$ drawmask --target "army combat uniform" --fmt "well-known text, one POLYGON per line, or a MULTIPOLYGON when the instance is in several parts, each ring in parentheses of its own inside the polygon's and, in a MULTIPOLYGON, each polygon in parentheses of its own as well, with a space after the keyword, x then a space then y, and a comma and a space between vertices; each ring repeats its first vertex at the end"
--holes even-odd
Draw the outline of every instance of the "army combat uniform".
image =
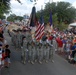
POLYGON ((24 65, 27 59, 27 50, 28 52, 27 47, 27 41, 25 37, 24 36, 23 41, 22 51, 21 58, 23 64, 24 62, 24 65))
POLYGON ((43 50, 42 43, 39 43, 38 50, 38 60, 40 64, 42 64, 43 56, 43 50))

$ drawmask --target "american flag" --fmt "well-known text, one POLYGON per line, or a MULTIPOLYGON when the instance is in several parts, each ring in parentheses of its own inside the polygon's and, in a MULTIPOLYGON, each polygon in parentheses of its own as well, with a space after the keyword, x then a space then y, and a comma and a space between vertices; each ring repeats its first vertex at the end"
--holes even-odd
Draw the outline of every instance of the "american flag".
POLYGON ((38 40, 42 39, 42 38, 44 34, 44 22, 42 14, 41 13, 40 22, 38 22, 38 26, 37 26, 35 34, 36 40, 38 40))

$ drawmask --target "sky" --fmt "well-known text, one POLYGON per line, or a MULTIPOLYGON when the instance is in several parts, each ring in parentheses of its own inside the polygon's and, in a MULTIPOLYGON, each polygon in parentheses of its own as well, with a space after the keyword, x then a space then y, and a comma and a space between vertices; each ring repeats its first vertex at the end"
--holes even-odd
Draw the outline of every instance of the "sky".
MULTIPOLYGON (((9 14, 13 13, 11 14, 15 14, 21 16, 22 16, 26 14, 30 15, 33 5, 34 7, 35 2, 30 2, 30 0, 21 0, 22 4, 22 5, 15 0, 11 0, 11 11, 13 11, 9 14)), ((48 1, 49 3, 49 0, 38 0, 36 6, 35 4, 36 10, 37 11, 41 9, 41 6, 43 6, 43 9, 45 5, 48 1)), ((53 2, 62 1, 68 2, 72 4, 72 7, 73 5, 76 9, 76 0, 54 0, 50 0, 50 3, 53 1, 53 2)))

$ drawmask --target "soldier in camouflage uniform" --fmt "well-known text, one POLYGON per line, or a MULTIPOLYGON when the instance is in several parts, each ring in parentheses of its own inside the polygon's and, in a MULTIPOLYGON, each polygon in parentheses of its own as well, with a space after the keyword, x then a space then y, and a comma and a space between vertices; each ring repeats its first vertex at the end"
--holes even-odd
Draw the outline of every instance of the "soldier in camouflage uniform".
POLYGON ((41 42, 42 40, 42 44, 43 52, 43 60, 45 60, 46 56, 46 43, 47 37, 45 33, 44 36, 43 35, 41 42))
POLYGON ((27 63, 26 62, 27 56, 27 50, 28 52, 27 47, 27 42, 26 37, 23 37, 23 43, 22 50, 21 59, 23 64, 27 63))
POLYGON ((18 44, 18 49, 21 49, 21 41, 22 43, 21 39, 22 41, 21 35, 22 37, 21 31, 22 30, 18 29, 17 39, 19 40, 17 40, 18 44))
POLYGON ((31 42, 32 42, 32 38, 31 31, 29 30, 27 31, 26 32, 26 36, 25 34, 27 42, 28 54, 28 62, 32 61, 31 60, 31 56, 32 50, 31 51, 32 47, 31 42))
POLYGON ((36 49, 35 48, 35 43, 32 39, 31 46, 32 44, 31 55, 31 63, 34 64, 35 58, 36 49))
POLYGON ((49 52, 49 60, 50 58, 52 62, 54 62, 53 59, 53 54, 54 50, 53 45, 53 41, 51 40, 48 41, 47 39, 47 41, 50 47, 49 52))
POLYGON ((52 40, 52 46, 53 44, 51 51, 51 61, 54 62, 54 58, 55 50, 57 50, 57 45, 56 38, 54 36, 52 40))

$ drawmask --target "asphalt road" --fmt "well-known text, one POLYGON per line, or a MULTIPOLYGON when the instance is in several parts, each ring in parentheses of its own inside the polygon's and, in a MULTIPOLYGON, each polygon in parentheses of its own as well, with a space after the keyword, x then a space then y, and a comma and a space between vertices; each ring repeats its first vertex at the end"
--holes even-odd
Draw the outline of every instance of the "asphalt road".
POLYGON ((26 63, 25 65, 21 63, 20 59, 21 51, 16 51, 14 47, 13 45, 12 47, 11 40, 11 39, 7 33, 5 31, 5 35, 4 33, 6 39, 7 39, 9 46, 10 44, 11 56, 11 61, 10 68, 3 68, 1 71, 1 75, 76 75, 76 67, 75 67, 71 64, 68 63, 65 59, 61 57, 56 54, 55 53, 54 60, 56 62, 52 63, 50 60, 48 63, 43 62, 43 64, 36 63, 33 65, 29 63, 26 63))

